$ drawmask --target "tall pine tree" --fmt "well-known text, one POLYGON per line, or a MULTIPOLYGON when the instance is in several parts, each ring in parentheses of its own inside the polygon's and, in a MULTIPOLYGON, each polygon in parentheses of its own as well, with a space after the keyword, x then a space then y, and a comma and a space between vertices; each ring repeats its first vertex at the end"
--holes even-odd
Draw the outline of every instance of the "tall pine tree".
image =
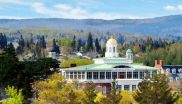
POLYGON ((75 40, 76 38, 74 34, 73 41, 71 44, 73 52, 74 51, 76 50, 76 41, 75 40))
POLYGON ((98 53, 101 49, 100 45, 99 44, 98 39, 96 37, 95 44, 96 50, 98 53))
MULTIPOLYGON (((158 75, 156 70, 153 75, 153 77, 149 78, 149 76, 146 77, 146 79, 139 83, 138 88, 138 90, 136 90, 136 93, 133 93, 133 97, 135 100, 136 101, 141 104, 173 104, 178 100, 179 96, 177 92, 173 92, 171 88, 170 89, 167 81, 167 76, 164 74, 159 73, 158 75), (149 79, 151 80, 148 80, 149 79)), ((146 74, 147 76, 147 72, 146 70, 146 74)))
POLYGON ((82 46, 81 42, 82 42, 80 38, 78 41, 77 51, 80 51, 81 46, 82 46))
POLYGON ((87 51, 92 51, 93 49, 93 42, 91 32, 89 32, 87 43, 87 51))

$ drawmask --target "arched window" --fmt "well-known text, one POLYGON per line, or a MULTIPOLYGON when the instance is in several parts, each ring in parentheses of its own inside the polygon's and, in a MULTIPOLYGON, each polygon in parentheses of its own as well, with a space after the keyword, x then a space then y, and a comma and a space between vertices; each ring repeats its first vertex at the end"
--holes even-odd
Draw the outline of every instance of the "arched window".
POLYGON ((113 52, 115 52, 115 47, 113 47, 113 52))
POLYGON ((174 74, 176 73, 176 69, 174 67, 172 70, 173 75, 174 74))
POLYGON ((170 69, 168 68, 167 67, 166 72, 169 72, 170 74, 170 69))
POLYGON ((179 71, 177 72, 182 73, 182 69, 181 68, 177 70, 179 71))

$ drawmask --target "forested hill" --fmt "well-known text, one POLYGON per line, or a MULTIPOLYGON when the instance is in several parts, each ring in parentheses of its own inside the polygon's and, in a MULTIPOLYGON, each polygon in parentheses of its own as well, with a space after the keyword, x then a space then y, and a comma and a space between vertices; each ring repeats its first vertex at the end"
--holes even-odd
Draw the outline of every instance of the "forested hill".
POLYGON ((13 29, 32 28, 47 28, 64 29, 68 29, 66 28, 77 30, 96 30, 104 32, 108 32, 107 31, 111 32, 113 31, 121 33, 138 33, 152 35, 182 35, 182 15, 174 15, 172 16, 160 17, 148 19, 123 19, 111 20, 91 19, 75 20, 77 19, 61 19, 57 18, 39 19, 24 19, 20 20, 4 19, 0 19, 0 28, 3 29, 13 29))

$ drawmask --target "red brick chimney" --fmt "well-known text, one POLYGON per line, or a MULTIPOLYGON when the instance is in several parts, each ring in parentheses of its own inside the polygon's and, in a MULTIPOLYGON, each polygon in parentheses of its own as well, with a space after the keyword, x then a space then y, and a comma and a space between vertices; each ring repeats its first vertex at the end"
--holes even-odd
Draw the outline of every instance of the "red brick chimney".
POLYGON ((69 63, 69 67, 76 67, 76 64, 74 63, 70 64, 69 63))
POLYGON ((159 64, 159 60, 155 60, 155 68, 162 68, 163 64, 163 59, 162 61, 161 59, 159 64))

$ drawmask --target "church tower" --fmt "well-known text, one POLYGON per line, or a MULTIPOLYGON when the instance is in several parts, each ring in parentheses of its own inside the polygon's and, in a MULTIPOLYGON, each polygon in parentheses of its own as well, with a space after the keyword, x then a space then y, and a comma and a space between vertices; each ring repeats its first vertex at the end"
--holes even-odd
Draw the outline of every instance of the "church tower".
POLYGON ((111 38, 107 41, 106 48, 105 57, 118 57, 117 48, 117 42, 114 38, 113 40, 113 36, 111 36, 111 38))

